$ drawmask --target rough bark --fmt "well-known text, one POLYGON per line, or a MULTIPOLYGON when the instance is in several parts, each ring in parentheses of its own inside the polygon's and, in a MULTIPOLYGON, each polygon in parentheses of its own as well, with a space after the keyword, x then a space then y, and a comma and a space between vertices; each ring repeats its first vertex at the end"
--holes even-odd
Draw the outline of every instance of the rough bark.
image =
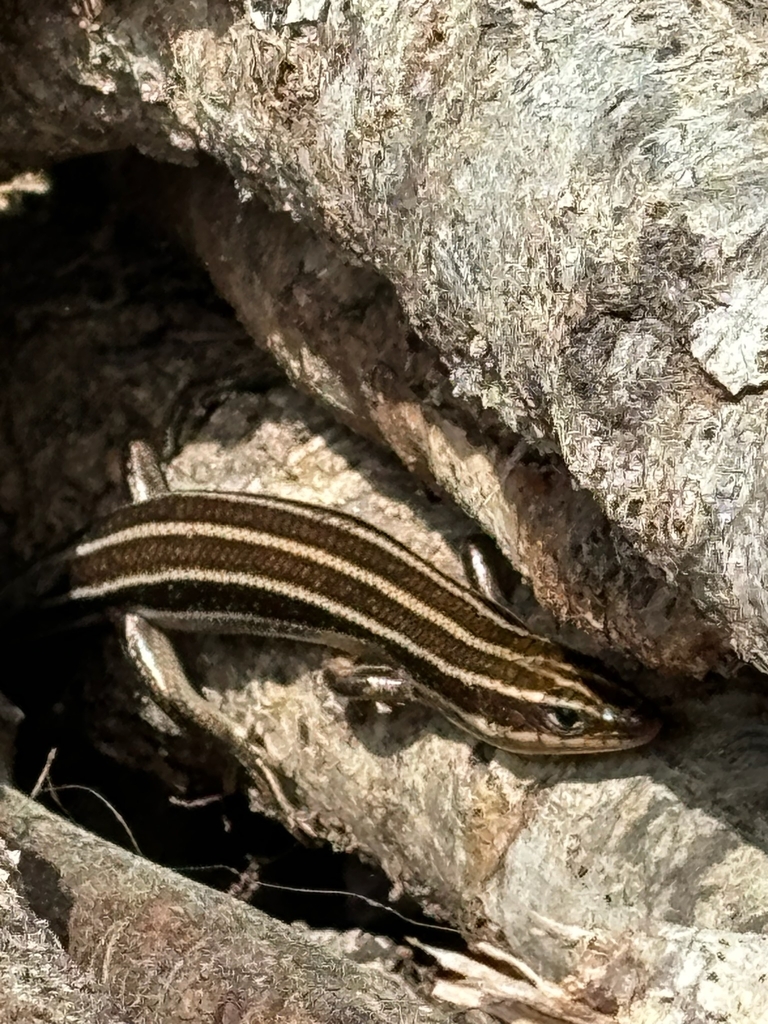
POLYGON ((119 1012, 105 990, 101 989, 93 976, 78 969, 65 953, 43 919, 33 913, 13 882, 18 883, 18 851, 9 851, 0 839, 0 1012, 3 1020, 17 1024, 35 1024, 39 1021, 73 1024, 120 1024, 119 1012))
MULTIPOLYGON (((205 152, 230 173, 238 199, 218 171, 197 166, 176 183, 174 218, 246 324, 298 381, 450 494, 495 536, 549 606, 653 667, 702 674, 734 650, 759 668, 768 664, 762 452, 765 446, 765 76, 764 23, 751 6, 693 7, 676 0, 628 4, 359 3, 222 6, 189 4, 2 8, 0 153, 9 169, 131 144, 161 160, 195 164, 205 152)), ((253 732, 261 758, 295 784, 297 807, 316 832, 378 858, 393 877, 474 932, 482 920, 529 964, 627 1022, 698 1019, 724 1011, 745 1022, 765 1019, 766 825, 764 799, 764 701, 745 687, 676 703, 677 721, 652 753, 581 764, 535 764, 501 754, 487 763, 444 723, 415 714, 356 720, 316 685, 320 654, 224 647, 209 639, 197 652, 208 693, 253 732)), ((231 406, 202 447, 185 450, 174 477, 226 487, 288 485, 365 513, 450 569, 448 519, 425 531, 414 486, 353 450, 363 474, 341 468, 326 426, 276 421, 272 435, 235 430, 243 406, 231 406)), ((63 521, 87 504, 114 502, 118 465, 105 459, 131 428, 158 420, 154 387, 168 403, 176 385, 160 389, 140 353, 135 366, 138 399, 129 418, 102 396, 110 430, 84 423, 62 494, 63 521)), ((58 448, 36 449, 24 422, 41 431, 42 409, 6 398, 19 465, 4 479, 4 508, 28 508, 15 541, 20 551, 38 544, 58 448)))
POLYGON ((278 1019, 293 1024, 384 1024, 447 1021, 447 1014, 418 998, 400 979, 331 952, 298 926, 287 926, 248 906, 123 851, 50 814, 9 787, 0 790, 0 831, 17 853, 10 884, 0 887, 0 1015, 4 1021, 89 1021, 107 1024, 121 1020, 162 1024, 187 1021, 212 1022, 243 1021, 268 1024, 278 1019), (33 901, 37 916, 32 915, 18 889, 33 901), (13 917, 9 909, 15 899, 20 905, 13 917))

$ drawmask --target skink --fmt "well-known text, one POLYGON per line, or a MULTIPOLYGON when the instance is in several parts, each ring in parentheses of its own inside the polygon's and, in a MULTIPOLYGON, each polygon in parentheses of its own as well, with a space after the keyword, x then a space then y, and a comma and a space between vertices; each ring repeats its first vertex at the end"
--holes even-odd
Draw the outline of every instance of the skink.
MULTIPOLYGON (((660 724, 637 699, 610 678, 578 667, 565 649, 522 628, 497 601, 492 583, 482 593, 449 577, 383 532, 347 514, 287 499, 236 493, 169 491, 153 451, 140 441, 132 445, 128 476, 134 502, 103 518, 82 540, 53 561, 47 571, 47 592, 37 597, 51 613, 66 607, 80 620, 109 608, 124 613, 128 648, 144 677, 163 687, 164 665, 178 666, 164 631, 183 630, 285 636, 326 644, 357 656, 358 665, 327 677, 340 691, 370 699, 419 700, 436 708, 469 733, 497 747, 526 754, 595 753, 639 746, 653 738, 660 724)), ((485 571, 475 575, 482 585, 485 571)))

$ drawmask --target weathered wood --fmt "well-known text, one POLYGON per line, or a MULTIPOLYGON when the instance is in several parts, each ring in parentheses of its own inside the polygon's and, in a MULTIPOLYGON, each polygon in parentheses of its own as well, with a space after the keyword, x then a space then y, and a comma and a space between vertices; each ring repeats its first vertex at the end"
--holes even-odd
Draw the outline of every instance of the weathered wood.
MULTIPOLYGON (((521 5, 360 1, 354 4, 210 6, 57 8, 43 3, 0 8, 0 155, 8 168, 131 144, 158 158, 194 164, 204 150, 233 175, 237 200, 216 170, 193 168, 171 213, 245 323, 299 381, 452 495, 497 537, 549 606, 652 666, 701 674, 735 651, 759 668, 768 665, 764 460, 766 430, 764 340, 766 143, 763 129, 765 58, 758 9, 687 6, 679 0, 521 5)), ((319 653, 233 651, 209 640, 207 687, 233 716, 251 723, 261 758, 297 783, 297 803, 319 833, 380 858, 392 876, 472 930, 481 916, 530 964, 632 1022, 694 1019, 725 1012, 745 1023, 765 1019, 766 822, 764 812, 764 700, 746 687, 675 705, 678 721, 650 754, 583 764, 533 763, 501 755, 486 764, 443 722, 411 715, 348 722, 341 704, 315 686, 319 653)), ((333 494, 333 485, 290 428, 243 450, 222 443, 248 434, 220 424, 204 449, 187 450, 176 471, 231 487, 253 482, 271 449, 295 452, 297 487, 333 494)), ((21 550, 38 536, 56 468, 56 445, 21 459, 3 485, 5 509, 33 508, 19 523, 21 550)), ((103 468, 107 434, 79 424, 81 441, 58 499, 67 516, 96 495, 113 502, 119 466, 103 468)), ((11 400, 12 438, 23 449, 34 406, 11 400)), ((143 365, 143 412, 126 423, 155 421, 154 378, 143 365)), ((381 477, 367 499, 374 522, 397 527, 390 505, 377 506, 381 477)), ((410 518, 406 538, 423 551, 442 548, 410 518)), ((110 444, 125 441, 126 422, 111 425, 110 444)), ((79 371, 91 382, 92 358, 79 371)))
MULTIPOLYGON (((117 848, 49 813, 11 788, 0 788, 0 832, 8 845, 20 852, 16 881, 35 900, 36 927, 10 916, 7 902, 0 921, 0 1020, 116 1022, 121 1019, 150 1024, 237 1021, 270 1024, 278 1019, 299 1024, 359 1024, 397 1024, 447 1021, 446 1013, 423 1002, 402 981, 374 967, 365 968, 313 941, 309 931, 274 920, 256 909, 117 848), (49 920, 66 946, 66 954, 44 924, 49 920)), ((0 907, 14 895, 13 887, 0 887, 0 907)))

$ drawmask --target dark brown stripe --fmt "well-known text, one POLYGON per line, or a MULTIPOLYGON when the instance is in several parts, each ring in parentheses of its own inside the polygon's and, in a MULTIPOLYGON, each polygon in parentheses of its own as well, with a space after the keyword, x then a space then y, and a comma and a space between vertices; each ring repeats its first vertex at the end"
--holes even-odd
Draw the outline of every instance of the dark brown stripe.
MULTIPOLYGON (((220 615, 253 615, 318 630, 343 632, 376 647, 401 664, 432 690, 442 691, 449 702, 498 718, 515 711, 510 697, 443 676, 435 667, 394 641, 354 623, 340 623, 338 617, 317 606, 253 588, 198 581, 176 581, 131 587, 130 576, 204 567, 212 572, 253 573, 278 581, 285 579, 320 595, 325 593, 460 667, 540 692, 548 682, 534 671, 478 651, 439 626, 425 620, 371 586, 328 568, 265 546, 194 535, 145 538, 107 547, 76 559, 71 570, 73 587, 92 587, 125 577, 128 585, 120 592, 107 595, 105 602, 128 611, 142 606, 179 613, 202 612, 220 615)), ((557 649, 537 638, 530 637, 531 650, 556 654, 557 649)), ((489 638, 503 643, 507 636, 489 638)))
MULTIPOLYGON (((244 495, 231 500, 217 494, 178 492, 119 509, 98 524, 85 540, 94 540, 137 524, 156 521, 187 522, 203 521, 214 524, 257 530, 296 541, 321 547, 330 553, 389 579, 441 613, 458 621, 480 638, 497 643, 501 634, 505 634, 502 643, 507 644, 510 638, 494 621, 478 612, 474 603, 487 604, 482 597, 441 573, 391 537, 355 517, 304 503, 272 498, 244 495), (421 572, 379 546, 376 537, 422 565, 425 571, 421 572), (465 598, 435 584, 434 573, 451 586, 467 593, 465 598), (350 532, 349 525, 365 532, 370 539, 350 532), (296 514, 298 509, 308 512, 311 518, 296 514)), ((496 616, 505 617, 497 607, 488 605, 496 616)))
MULTIPOLYGON (((402 633, 415 643, 428 647, 458 665, 502 680, 517 669, 506 660, 479 651, 440 626, 415 614, 398 601, 383 594, 375 587, 329 567, 269 546, 191 534, 187 536, 163 536, 137 539, 106 547, 76 559, 72 567, 72 586, 98 586, 105 582, 136 574, 159 573, 172 569, 201 569, 217 572, 256 574, 276 580, 284 579, 321 595, 325 594, 381 623, 389 629, 402 633)), ((231 611, 249 612, 260 599, 257 588, 240 588, 239 606, 231 611)), ((548 646, 545 641, 529 636, 514 645, 520 653, 534 653, 548 646)), ((201 587, 196 605, 190 605, 190 610, 207 610, 206 590, 201 587)), ((502 646, 508 645, 509 637, 502 628, 488 639, 502 646)))

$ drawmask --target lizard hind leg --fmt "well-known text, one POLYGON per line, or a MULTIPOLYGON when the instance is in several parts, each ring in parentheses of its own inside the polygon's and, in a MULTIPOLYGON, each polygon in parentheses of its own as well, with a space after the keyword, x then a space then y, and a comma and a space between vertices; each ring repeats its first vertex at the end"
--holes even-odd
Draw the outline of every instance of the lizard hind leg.
POLYGON ((154 700, 174 721, 191 724, 216 741, 244 767, 258 788, 265 811, 272 813, 297 837, 316 837, 308 820, 291 804, 277 776, 261 756, 247 730, 224 714, 194 689, 168 635, 138 614, 130 613, 124 617, 123 638, 125 649, 154 700))

